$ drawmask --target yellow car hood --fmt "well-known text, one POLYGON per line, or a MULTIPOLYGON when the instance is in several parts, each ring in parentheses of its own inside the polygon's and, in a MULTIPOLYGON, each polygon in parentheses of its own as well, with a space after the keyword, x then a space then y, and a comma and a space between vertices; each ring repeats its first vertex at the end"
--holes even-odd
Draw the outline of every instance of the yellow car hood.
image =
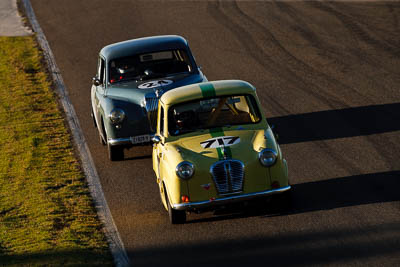
POLYGON ((200 158, 207 159, 221 160, 226 157, 229 158, 241 160, 244 162, 247 160, 253 159, 258 152, 267 147, 275 148, 275 141, 271 131, 269 130, 253 130, 222 130, 216 131, 204 130, 204 135, 196 131, 196 135, 183 137, 172 144, 181 154, 183 159, 190 160, 190 159, 195 160, 200 158))

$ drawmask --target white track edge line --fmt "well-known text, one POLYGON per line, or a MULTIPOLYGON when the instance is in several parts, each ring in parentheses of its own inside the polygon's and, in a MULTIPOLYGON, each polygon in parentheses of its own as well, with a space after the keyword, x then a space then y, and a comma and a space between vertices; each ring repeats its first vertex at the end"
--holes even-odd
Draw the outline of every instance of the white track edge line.
POLYGON ((67 89, 64 83, 60 72, 56 63, 52 52, 45 36, 37 20, 30 2, 30 0, 22 0, 24 5, 25 10, 34 32, 36 33, 36 37, 42 49, 56 87, 57 93, 65 113, 67 121, 73 136, 74 141, 79 153, 91 195, 94 200, 97 213, 104 226, 105 234, 116 266, 121 267, 130 266, 130 262, 126 252, 125 248, 114 221, 103 192, 98 174, 78 120, 77 116, 69 98, 67 89))

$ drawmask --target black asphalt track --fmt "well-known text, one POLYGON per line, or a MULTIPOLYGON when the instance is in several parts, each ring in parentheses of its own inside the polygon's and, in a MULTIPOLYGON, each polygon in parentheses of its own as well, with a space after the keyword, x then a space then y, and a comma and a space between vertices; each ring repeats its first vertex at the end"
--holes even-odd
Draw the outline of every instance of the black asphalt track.
POLYGON ((313 265, 400 266, 400 258, 400 2, 370 1, 366 2, 216 1, 50 0, 31 0, 34 10, 54 53, 93 156, 108 203, 130 259, 135 266, 308 266, 313 265), (100 145, 90 117, 90 94, 91 78, 95 73, 97 52, 107 44, 129 39, 160 34, 179 34, 187 39, 196 58, 209 80, 224 79, 243 79, 255 85, 270 123, 275 125, 280 137, 281 148, 288 161, 290 177, 294 190, 294 210, 288 214, 275 214, 266 206, 218 214, 189 215, 187 225, 170 226, 166 210, 162 209, 152 168, 150 147, 130 150, 124 162, 109 162, 106 147, 100 145))

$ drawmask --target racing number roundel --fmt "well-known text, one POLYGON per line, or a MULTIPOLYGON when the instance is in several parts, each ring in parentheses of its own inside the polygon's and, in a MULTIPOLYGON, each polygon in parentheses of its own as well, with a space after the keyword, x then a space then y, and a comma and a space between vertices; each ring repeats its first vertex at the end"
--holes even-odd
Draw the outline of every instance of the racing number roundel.
POLYGON ((207 140, 200 143, 203 148, 215 148, 226 147, 234 145, 239 143, 240 142, 240 138, 236 136, 223 136, 219 137, 213 138, 207 140))
POLYGON ((138 88, 142 89, 146 89, 153 88, 161 86, 165 86, 173 83, 173 81, 171 80, 157 80, 153 81, 150 81, 139 85, 138 88))

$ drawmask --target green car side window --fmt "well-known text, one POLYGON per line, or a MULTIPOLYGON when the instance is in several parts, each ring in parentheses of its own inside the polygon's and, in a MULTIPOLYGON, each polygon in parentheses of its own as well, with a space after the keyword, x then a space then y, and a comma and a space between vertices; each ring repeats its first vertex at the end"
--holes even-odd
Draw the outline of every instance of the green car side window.
POLYGON ((104 58, 103 60, 100 56, 99 58, 98 65, 97 77, 100 81, 103 85, 104 84, 105 78, 105 65, 104 58))

